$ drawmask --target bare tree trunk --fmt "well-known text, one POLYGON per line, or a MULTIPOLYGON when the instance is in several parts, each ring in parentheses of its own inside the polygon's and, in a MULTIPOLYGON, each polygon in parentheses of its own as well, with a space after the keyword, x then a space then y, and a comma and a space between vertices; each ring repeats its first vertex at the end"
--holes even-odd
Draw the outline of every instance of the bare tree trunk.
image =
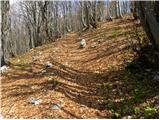
POLYGON ((87 28, 87 25, 84 18, 85 16, 85 9, 84 11, 85 8, 84 1, 80 1, 80 4, 79 2, 81 9, 80 7, 81 11, 80 9, 81 13, 81 14, 80 21, 81 19, 82 28, 81 29, 87 28))
POLYGON ((88 1, 84 3, 85 11, 86 23, 87 27, 84 29, 89 29, 90 26, 89 21, 89 11, 88 7, 89 9, 88 5, 88 1))
POLYGON ((110 2, 108 2, 107 5, 107 13, 106 20, 112 21, 112 19, 110 11, 110 2))
POLYGON ((118 3, 118 10, 119 18, 122 18, 122 15, 120 5, 120 1, 118 1, 117 5, 118 3))
POLYGON ((9 1, 1 1, 1 13, 2 19, 1 34, 1 46, 2 52, 0 56, 1 60, 1 66, 5 65, 5 63, 6 65, 9 58, 9 52, 7 48, 8 48, 9 37, 10 35, 9 36, 10 32, 10 25, 9 14, 10 4, 9 6, 9 1))
POLYGON ((97 19, 98 21, 102 21, 104 18, 104 1, 98 1, 97 6, 97 19))
POLYGON ((159 21, 156 20, 156 17, 153 10, 152 10, 150 1, 144 1, 140 2, 141 1, 137 2, 138 7, 138 11, 140 18, 141 21, 143 25, 145 32, 146 30, 147 35, 151 42, 157 46, 159 45, 159 21))
POLYGON ((115 19, 118 19, 118 12, 117 5, 117 1, 114 1, 115 9, 115 19))

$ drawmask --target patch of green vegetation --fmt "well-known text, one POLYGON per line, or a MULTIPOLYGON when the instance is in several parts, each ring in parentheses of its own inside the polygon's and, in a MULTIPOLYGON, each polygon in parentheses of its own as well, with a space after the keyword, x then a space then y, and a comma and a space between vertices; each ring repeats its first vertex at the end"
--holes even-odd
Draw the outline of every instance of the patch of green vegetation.
POLYGON ((113 111, 115 110, 115 104, 113 102, 109 102, 107 105, 107 108, 113 111))
POLYGON ((14 64, 12 65, 17 64, 26 64, 30 63, 30 55, 25 54, 23 55, 22 55, 18 57, 12 59, 11 62, 14 64))
POLYGON ((125 115, 126 114, 130 113, 131 111, 130 105, 129 105, 125 104, 127 105, 121 106, 121 114, 125 115))
POLYGON ((113 110, 111 110, 112 114, 112 119, 117 119, 121 117, 121 114, 117 112, 116 112, 113 110))
POLYGON ((121 116, 119 113, 115 112, 115 116, 116 118, 120 118, 121 116))
MULTIPOLYGON (((130 79, 128 75, 125 75, 123 79, 125 83, 126 81, 126 84, 129 80, 130 79)), ((127 74, 127 73, 126 72, 126 74, 127 74)))
POLYGON ((113 65, 109 64, 108 64, 107 68, 110 70, 114 69, 113 68, 113 65))
POLYGON ((101 84, 96 84, 96 88, 99 89, 101 88, 101 84))
POLYGON ((133 113, 133 101, 130 99, 129 101, 128 99, 124 97, 124 99, 121 103, 120 107, 120 111, 122 115, 131 114, 133 113))
POLYGON ((114 28, 112 32, 112 36, 113 38, 117 38, 118 34, 120 33, 120 29, 118 28, 114 28))
POLYGON ((126 85, 131 83, 129 82, 134 79, 135 79, 135 78, 129 70, 125 70, 123 77, 124 75, 123 80, 123 81, 126 85))
POLYGON ((136 114, 140 114, 140 108, 136 107, 134 109, 134 113, 136 114))
POLYGON ((108 83, 103 83, 102 86, 104 88, 111 89, 112 87, 112 85, 108 83))
POLYGON ((103 89, 104 91, 109 90, 113 87, 112 86, 110 83, 101 83, 103 84, 98 84, 95 86, 99 89, 103 89))
POLYGON ((138 87, 136 88, 132 91, 133 96, 133 100, 135 103, 142 102, 143 101, 144 93, 143 89, 138 87))
POLYGON ((24 55, 11 59, 11 64, 14 68, 19 69, 25 69, 30 68, 30 64, 31 62, 28 55, 24 55))
POLYGON ((139 74, 141 73, 136 73, 135 75, 137 80, 139 80, 139 81, 144 79, 143 73, 139 74))
POLYGON ((153 118, 156 114, 156 109, 151 107, 148 107, 144 109, 144 114, 145 118, 153 118))

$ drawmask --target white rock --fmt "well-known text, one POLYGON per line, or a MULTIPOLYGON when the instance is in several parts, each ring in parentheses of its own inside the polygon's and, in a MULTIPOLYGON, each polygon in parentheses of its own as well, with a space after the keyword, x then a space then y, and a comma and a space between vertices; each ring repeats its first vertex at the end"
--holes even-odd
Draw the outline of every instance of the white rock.
POLYGON ((43 74, 47 72, 46 70, 42 70, 41 73, 43 74))
POLYGON ((51 64, 48 60, 45 65, 45 67, 48 67, 46 68, 51 67, 53 66, 52 63, 51 64))
POLYGON ((61 105, 59 104, 54 104, 50 107, 52 107, 52 109, 57 110, 61 108, 61 105))
POLYGON ((32 97, 30 98, 29 99, 29 103, 32 104, 38 105, 39 104, 43 101, 42 100, 38 100, 37 98, 32 97))
POLYGON ((41 103, 42 101, 43 100, 38 100, 33 103, 36 105, 37 105, 41 103))
POLYGON ((91 44, 91 48, 96 48, 97 46, 95 42, 92 46, 91 44))
POLYGON ((80 45, 83 49, 86 45, 86 43, 85 39, 82 39, 80 43, 80 45))
POLYGON ((55 75, 55 73, 53 72, 51 73, 49 74, 51 75, 55 75))
POLYGON ((141 118, 140 116, 140 119, 144 119, 143 115, 141 118))
POLYGON ((5 66, 0 67, 0 73, 5 73, 8 69, 8 67, 4 65, 5 66))
POLYGON ((125 116, 123 117, 121 118, 123 119, 132 119, 132 116, 125 116))
POLYGON ((39 55, 42 55, 42 52, 39 52, 39 55))
POLYGON ((47 80, 52 81, 53 79, 53 77, 49 77, 49 79, 47 80))
POLYGON ((132 116, 129 116, 126 118, 131 119, 132 119, 132 116))
POLYGON ((35 90, 36 89, 37 89, 41 88, 37 86, 39 85, 33 85, 35 86, 31 86, 31 89, 35 90))

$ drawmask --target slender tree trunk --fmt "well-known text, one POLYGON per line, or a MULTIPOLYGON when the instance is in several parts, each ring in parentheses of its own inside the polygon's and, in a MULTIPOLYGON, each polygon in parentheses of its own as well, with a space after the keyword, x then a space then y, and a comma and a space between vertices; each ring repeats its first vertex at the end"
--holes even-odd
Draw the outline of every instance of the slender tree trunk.
POLYGON ((112 21, 112 19, 110 11, 110 2, 108 2, 107 5, 107 13, 106 20, 112 21))
POLYGON ((118 1, 117 5, 118 3, 118 10, 119 18, 122 18, 122 15, 120 5, 120 1, 118 1))
POLYGON ((96 1, 92 1, 92 13, 91 20, 91 24, 93 28, 97 28, 97 21, 96 8, 96 1))
POLYGON ((118 12, 117 5, 117 1, 113 1, 115 2, 115 19, 118 19, 118 12))
POLYGON ((87 25, 84 18, 85 18, 85 9, 84 11, 85 7, 84 2, 85 1, 80 2, 81 11, 81 15, 80 20, 81 18, 82 29, 85 28, 87 28, 87 25))
POLYGON ((5 65, 5 63, 6 65, 9 58, 9 52, 7 48, 8 48, 8 45, 10 33, 10 26, 9 11, 10 8, 9 1, 1 1, 1 13, 2 19, 1 23, 2 21, 1 32, 1 47, 2 51, 0 52, 2 52, 0 56, 1 60, 1 66, 5 65))

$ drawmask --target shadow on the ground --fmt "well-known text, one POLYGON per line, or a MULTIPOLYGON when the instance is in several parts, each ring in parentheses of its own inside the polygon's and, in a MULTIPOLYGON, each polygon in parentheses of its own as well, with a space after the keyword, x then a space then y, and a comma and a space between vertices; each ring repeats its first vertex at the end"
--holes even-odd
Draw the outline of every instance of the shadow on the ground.
MULTIPOLYGON (((14 83, 16 81, 24 81, 24 83, 13 85, 8 85, 7 89, 3 89, 2 92, 7 92, 14 89, 14 92, 9 93, 5 98, 10 97, 14 97, 21 96, 26 97, 35 93, 41 92, 43 90, 54 90, 62 93, 69 99, 81 105, 84 105, 91 108, 97 109, 101 111, 109 110, 120 114, 122 117, 128 115, 134 115, 134 107, 140 107, 142 103, 146 102, 148 100, 153 99, 158 96, 158 90, 159 86, 158 81, 153 80, 149 78, 150 74, 144 71, 144 68, 139 67, 134 70, 137 72, 132 72, 128 69, 123 68, 118 70, 113 67, 110 71, 107 70, 100 73, 90 71, 83 69, 78 69, 66 66, 54 60, 51 56, 49 61, 53 64, 53 67, 48 69, 46 73, 42 75, 40 71, 43 69, 43 65, 37 62, 33 64, 31 68, 20 67, 22 65, 16 65, 20 68, 12 67, 13 71, 5 75, 5 79, 9 79, 10 83, 14 83), (37 81, 43 78, 45 79, 50 76, 54 76, 58 77, 58 80, 54 79, 51 81, 46 80, 39 82, 37 81), (36 85, 41 87, 33 91, 30 87, 36 85), (34 69, 39 69, 39 71, 31 70, 34 69), (60 80, 59 79, 63 79, 63 82, 60 80), (18 89, 19 92, 15 91, 18 89), (32 79, 36 81, 31 81, 32 79)), ((116 54, 130 48, 129 44, 126 44, 125 39, 120 42, 113 42, 105 51, 101 52, 88 52, 91 54, 98 54, 97 56, 91 59, 86 59, 85 63, 86 62, 90 62, 92 60, 101 59, 99 58, 107 57, 110 55, 116 54)), ((73 113, 63 108, 63 111, 67 113, 76 118, 82 118, 79 116, 77 116, 73 113)), ((155 104, 158 104, 158 97, 151 104, 151 106, 155 106, 155 104)), ((106 118, 106 115, 99 115, 100 118, 106 118)), ((84 57, 88 55, 90 54, 84 54, 84 57)), ((3 84, 8 81, 2 81, 3 84)), ((111 118, 111 116, 107 116, 107 118, 111 118)))
MULTIPOLYGON (((66 66, 53 60, 51 60, 54 67, 49 69, 47 73, 52 73, 62 79, 66 81, 69 81, 69 84, 57 80, 58 83, 55 90, 64 94, 68 98, 73 101, 82 105, 101 110, 113 110, 116 112, 120 113, 122 116, 129 115, 133 114, 134 107, 138 106, 142 103, 146 101, 148 99, 152 99, 156 96, 158 95, 158 81, 155 81, 147 78, 143 73, 146 73, 140 69, 142 71, 137 71, 137 73, 132 73, 126 69, 109 71, 109 72, 105 71, 102 73, 96 73, 85 71, 80 71, 66 66), (79 86, 75 86, 71 84, 75 83, 79 86), (138 93, 134 93, 137 89, 138 93)), ((26 74, 16 73, 16 80, 21 79, 28 79, 32 78, 39 79, 40 75, 33 75, 36 73, 32 73, 26 74)), ((53 89, 55 88, 50 88, 49 89, 48 84, 52 84, 53 81, 47 81, 39 83, 31 83, 28 85, 36 85, 41 86, 40 91, 42 89, 49 90, 53 89)), ((11 97, 32 95, 34 92, 38 92, 39 90, 37 90, 33 92, 19 92, 11 93, 9 96, 11 97)), ((27 85, 17 85, 18 88, 22 90, 26 89, 27 85)), ((159 101, 154 101, 153 105, 159 103, 155 103, 159 101)), ((40 77, 47 76, 49 75, 45 74, 40 77)), ((9 75, 10 79, 14 77, 9 75)), ((106 117, 104 116, 100 116, 101 118, 106 117)), ((39 66, 43 66, 40 63, 39 66)))

